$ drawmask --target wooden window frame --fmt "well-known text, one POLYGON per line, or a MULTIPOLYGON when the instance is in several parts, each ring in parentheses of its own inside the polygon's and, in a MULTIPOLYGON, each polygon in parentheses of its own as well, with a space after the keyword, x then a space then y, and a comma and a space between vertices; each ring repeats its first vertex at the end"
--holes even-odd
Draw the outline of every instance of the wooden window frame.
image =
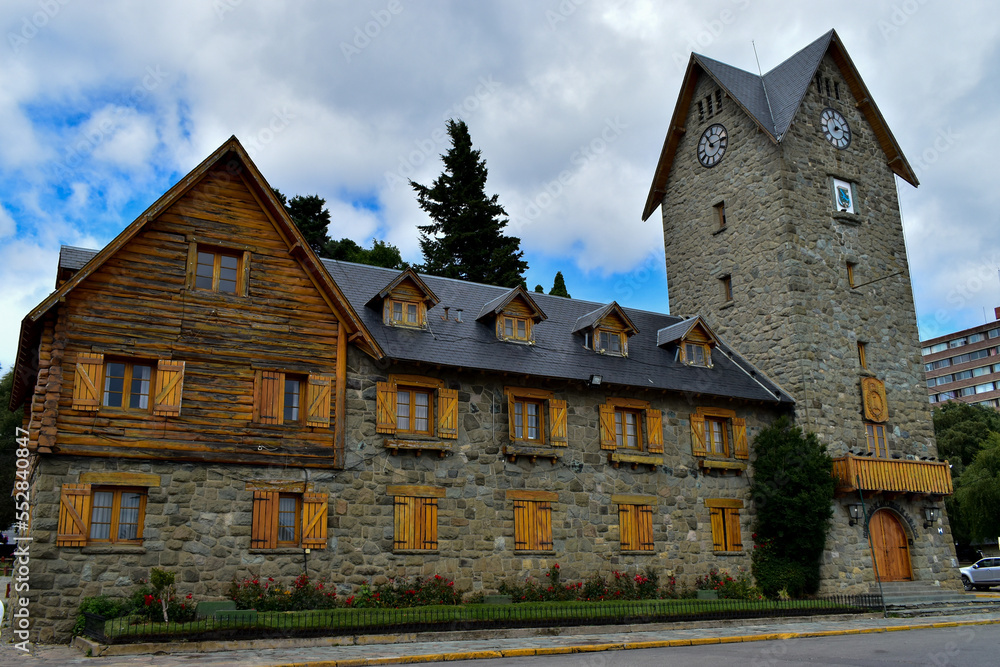
MULTIPOLYGON (((662 411, 652 408, 649 401, 625 398, 609 397, 604 404, 599 405, 599 429, 600 445, 602 450, 615 450, 619 448, 617 441, 619 413, 634 412, 637 417, 639 448, 635 449, 623 447, 621 449, 644 453, 663 454, 663 434, 662 411)), ((624 425, 624 414, 620 420, 624 425)))
POLYGON ((713 548, 714 552, 743 552, 742 531, 740 523, 740 511, 743 507, 743 501, 731 499, 705 499, 705 505, 710 511, 710 523, 712 534, 713 548))
POLYGON ((458 390, 446 388, 443 380, 422 376, 398 374, 391 374, 386 382, 376 382, 376 432, 390 436, 401 435, 418 438, 418 440, 431 438, 456 439, 458 432, 458 390), (427 392, 431 395, 428 408, 429 416, 429 433, 398 429, 397 393, 400 389, 427 392))
POLYGON ((386 317, 386 323, 392 326, 396 326, 412 328, 423 328, 426 324, 426 303, 404 299, 390 298, 385 299, 386 317), (411 305, 414 310, 415 320, 410 320, 409 316, 411 305), (398 304, 400 308, 400 317, 396 318, 395 308, 398 304))
POLYGON ((846 262, 846 266, 847 276, 849 288, 853 289, 857 287, 854 270, 857 265, 857 262, 846 262))
POLYGON ((719 278, 722 288, 724 303, 730 303, 734 301, 732 285, 732 277, 730 273, 719 278))
POLYGON ((498 334, 501 340, 521 342, 530 342, 533 340, 532 319, 529 317, 514 315, 503 314, 499 316, 498 334), (524 323, 524 336, 518 335, 518 323, 524 323), (508 334, 506 330, 506 325, 510 323, 512 333, 508 334))
POLYGON ((188 289, 204 293, 216 294, 231 297, 244 297, 248 295, 250 258, 251 253, 248 248, 229 247, 214 243, 204 243, 193 239, 189 245, 187 268, 187 285, 188 289), (228 257, 236 259, 236 268, 235 287, 233 292, 219 291, 222 257, 228 257), (199 262, 199 253, 209 254, 213 256, 212 287, 198 287, 198 266, 207 266, 199 262))
POLYGON ((439 500, 445 496, 446 492, 444 488, 438 487, 407 485, 387 486, 387 494, 394 497, 394 508, 393 521, 394 525, 393 548, 394 552, 436 552, 439 547, 438 525, 439 519, 439 500))
POLYGON ((857 341, 857 346, 859 362, 861 369, 868 369, 867 362, 867 351, 866 353, 867 342, 857 341))
POLYGON ((90 511, 87 520, 87 544, 120 544, 139 545, 143 543, 144 520, 148 488, 140 487, 106 486, 92 486, 90 496, 90 511), (124 539, 117 537, 119 531, 121 527, 122 495, 127 493, 136 493, 139 497, 139 502, 137 522, 137 537, 133 539, 124 539), (95 524, 94 515, 96 511, 95 498, 98 493, 112 493, 111 520, 109 526, 109 537, 105 539, 96 538, 92 536, 95 524))
POLYGON ((268 551, 280 549, 325 549, 328 535, 328 494, 311 492, 311 484, 300 482, 247 482, 247 489, 253 492, 252 518, 250 549, 268 551), (280 540, 280 500, 295 498, 294 540, 280 540))
POLYGON ((707 344, 682 340, 680 347, 681 355, 681 362, 687 365, 702 367, 712 367, 711 356, 711 347, 707 344), (698 363, 697 359, 693 358, 689 348, 701 348, 702 352, 703 363, 698 363))
POLYGON ((396 433, 406 435, 431 436, 435 434, 436 415, 435 404, 435 393, 433 389, 422 386, 408 385, 396 385, 396 433), (415 420, 416 398, 418 394, 427 396, 427 430, 419 430, 413 427, 415 420), (408 406, 408 428, 399 427, 401 417, 399 397, 400 392, 408 392, 410 396, 408 406))
POLYGON ((522 387, 506 386, 503 391, 507 399, 508 413, 508 436, 513 443, 532 446, 548 446, 563 447, 568 444, 567 431, 567 422, 568 406, 565 400, 556 399, 553 391, 522 387), (523 423, 519 438, 515 421, 517 405, 537 404, 539 408, 539 439, 529 439, 524 437, 523 423))
POLYGON ((712 207, 715 211, 718 223, 718 230, 724 230, 727 226, 727 220, 724 201, 720 201, 712 207))
POLYGON ((333 422, 330 405, 335 382, 334 374, 289 372, 262 369, 255 372, 252 422, 256 424, 277 425, 317 428, 329 428, 333 422), (294 419, 286 418, 287 381, 297 381, 299 390, 297 412, 294 419))
POLYGON ((616 407, 614 412, 615 420, 616 449, 630 450, 638 452, 644 452, 647 448, 643 426, 644 414, 641 409, 622 407, 616 407), (636 431, 635 436, 635 445, 631 447, 628 443, 628 435, 626 431, 628 416, 633 418, 636 431))
POLYGON ((552 504, 558 500, 558 493, 543 491, 521 491, 509 490, 506 498, 513 501, 514 523, 514 552, 554 552, 554 545, 552 527, 552 504))
POLYGON ((653 505, 649 504, 627 503, 619 503, 619 525, 620 547, 621 551, 636 552, 651 552, 655 550, 655 541, 653 537, 653 505))
POLYGON ((298 547, 300 543, 300 531, 302 519, 302 493, 278 493, 278 500, 279 504, 276 543, 278 548, 298 547), (294 500, 294 507, 292 512, 293 520, 291 523, 293 530, 293 536, 291 540, 281 540, 281 531, 283 526, 281 518, 283 514, 288 514, 282 511, 280 505, 282 500, 294 500))
POLYGON ((155 396, 157 363, 153 361, 119 358, 121 357, 113 357, 104 359, 102 376, 101 403, 101 410, 138 414, 148 414, 152 412, 155 396), (147 384, 147 390, 144 395, 147 403, 146 408, 135 408, 129 407, 132 391, 133 374, 135 366, 142 366, 150 368, 150 374, 147 384), (107 401, 108 395, 108 385, 110 378, 109 367, 114 364, 124 364, 124 374, 122 378, 123 384, 121 394, 122 402, 121 406, 108 405, 107 401))
POLYGON ((546 438, 545 401, 538 399, 515 397, 513 401, 515 412, 513 417, 514 431, 511 435, 512 440, 522 441, 529 444, 545 444, 546 438), (534 406, 537 410, 537 437, 531 437, 528 433, 528 406, 534 406), (521 416, 521 426, 517 425, 517 417, 521 416), (517 412, 520 407, 521 413, 517 412))
POLYGON ((614 356, 627 357, 627 337, 623 331, 600 327, 594 330, 593 339, 594 351, 609 356, 614 356), (609 347, 613 336, 619 341, 619 351, 616 352, 602 346, 601 341, 603 335, 608 335, 608 339, 609 347))
POLYGON ((713 456, 726 458, 730 458, 729 435, 730 420, 726 418, 715 416, 705 416, 705 449, 709 456, 713 456), (717 425, 722 436, 721 452, 715 450, 715 441, 713 432, 709 425, 717 425))
POLYGON ((732 409, 699 407, 689 417, 691 426, 692 452, 694 456, 700 459, 726 459, 731 458, 749 460, 749 443, 746 422, 744 418, 737 417, 736 412, 732 409), (710 432, 708 425, 711 421, 720 422, 723 426, 722 431, 726 454, 720 454, 709 451, 708 440, 710 432))
POLYGON ((888 434, 886 425, 865 421, 865 429, 867 448, 868 452, 873 453, 876 458, 890 458, 888 434), (881 435, 882 451, 880 452, 879 443, 879 435, 881 435))

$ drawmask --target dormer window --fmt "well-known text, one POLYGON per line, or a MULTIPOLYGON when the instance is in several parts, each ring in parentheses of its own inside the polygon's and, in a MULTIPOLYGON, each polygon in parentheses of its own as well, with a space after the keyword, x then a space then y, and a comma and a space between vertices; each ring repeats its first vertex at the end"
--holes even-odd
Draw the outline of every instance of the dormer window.
POLYGON ((381 309, 384 324, 389 326, 427 329, 427 311, 439 303, 439 299, 412 269, 405 269, 365 305, 371 308, 381 309))
POLYGON ((718 345, 718 341, 707 325, 698 317, 693 317, 657 331, 657 345, 675 353, 679 362, 686 365, 712 368, 712 349, 718 345))
POLYGON ((507 315, 501 315, 501 325, 504 337, 509 340, 526 341, 531 340, 531 320, 526 317, 522 317, 507 315))
POLYGON ((615 301, 609 304, 578 318, 573 333, 583 335, 584 346, 600 354, 624 357, 628 357, 628 340, 630 336, 637 334, 638 330, 623 309, 615 301))
POLYGON ((404 326, 420 327, 424 324, 426 310, 422 308, 423 304, 390 299, 387 303, 390 324, 404 326))
POLYGON ((623 356, 625 348, 622 332, 616 331, 601 330, 599 329, 594 337, 595 345, 595 351, 615 356, 623 356))
POLYGON ((710 348, 707 344, 696 342, 684 342, 682 348, 682 362, 690 365, 699 366, 710 366, 711 355, 710 348))
POLYGON ((498 340, 512 343, 531 344, 535 343, 534 326, 546 319, 546 315, 523 287, 516 287, 484 304, 477 318, 478 322, 495 327, 495 334, 498 340))

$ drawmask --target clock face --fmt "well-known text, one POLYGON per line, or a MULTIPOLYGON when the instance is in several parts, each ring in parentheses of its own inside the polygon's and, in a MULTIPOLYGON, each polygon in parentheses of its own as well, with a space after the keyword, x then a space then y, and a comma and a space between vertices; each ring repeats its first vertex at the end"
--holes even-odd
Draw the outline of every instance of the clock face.
POLYGON ((701 164, 706 167, 712 167, 719 163, 724 156, 728 143, 728 134, 726 128, 720 124, 713 124, 704 131, 699 141, 698 148, 698 158, 701 164))
POLYGON ((831 108, 826 108, 821 115, 821 124, 824 135, 829 142, 838 149, 845 149, 849 146, 851 139, 851 130, 845 118, 837 111, 831 108))

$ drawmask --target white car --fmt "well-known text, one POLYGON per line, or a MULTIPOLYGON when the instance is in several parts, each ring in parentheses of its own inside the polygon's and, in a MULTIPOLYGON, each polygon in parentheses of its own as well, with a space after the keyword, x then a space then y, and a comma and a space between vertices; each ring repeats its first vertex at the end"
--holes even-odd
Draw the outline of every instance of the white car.
POLYGON ((964 587, 966 591, 987 589, 993 586, 1000 586, 1000 558, 983 558, 972 565, 960 569, 961 576, 964 587))

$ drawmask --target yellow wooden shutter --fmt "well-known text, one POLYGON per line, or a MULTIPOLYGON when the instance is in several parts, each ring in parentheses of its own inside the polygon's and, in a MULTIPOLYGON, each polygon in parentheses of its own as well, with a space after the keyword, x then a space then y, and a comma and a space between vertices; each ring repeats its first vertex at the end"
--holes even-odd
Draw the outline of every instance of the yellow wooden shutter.
POLYGON ((280 424, 283 420, 283 409, 284 389, 283 385, 284 373, 272 371, 258 371, 255 394, 255 414, 259 423, 268 424, 280 424))
POLYGON ((637 506, 638 513, 637 520, 638 548, 641 550, 654 550, 653 527, 653 508, 649 505, 637 506))
POLYGON ((725 551, 725 534, 723 510, 720 508, 710 508, 711 523, 713 547, 715 551, 725 551))
POLYGON ((519 438, 515 428, 515 423, 516 397, 509 392, 507 396, 508 400, 508 428, 509 438, 512 440, 516 440, 523 439, 524 432, 523 423, 522 424, 522 430, 519 438))
POLYGON ((616 449, 615 416, 614 406, 603 404, 599 406, 600 414, 600 443, 601 449, 606 449, 611 450, 616 449))
POLYGON ((72 408, 81 410, 94 411, 99 409, 102 402, 103 354, 80 353, 77 358, 72 408))
POLYGON ((734 454, 736 458, 745 459, 749 458, 747 434, 746 427, 746 423, 744 418, 734 418, 732 422, 734 441, 734 454))
POLYGON ((326 548, 327 538, 328 495, 323 493, 304 493, 302 499, 302 548, 321 549, 326 548))
POLYGON ((536 517, 536 528, 534 532, 535 542, 535 548, 539 550, 553 550, 551 502, 547 501, 533 501, 532 503, 536 517))
POLYGON ((396 408, 396 387, 394 383, 384 382, 377 382, 377 427, 376 429, 378 433, 382 433, 395 434, 397 413, 396 408))
POLYGON ((567 402, 564 400, 551 399, 548 401, 549 407, 549 417, 551 426, 550 443, 555 446, 566 446, 568 442, 567 431, 567 402))
POLYGON ((637 550, 636 528, 635 513, 637 506, 633 505, 619 504, 620 543, 621 549, 625 551, 637 550))
POLYGON ((438 498, 417 498, 419 510, 417 517, 419 525, 417 548, 427 550, 434 550, 438 549, 437 530, 438 498))
POLYGON ((652 409, 645 409, 646 421, 646 427, 648 442, 648 452, 653 453, 663 453, 663 431, 662 414, 660 410, 652 409))
POLYGON ((458 391, 453 389, 440 388, 437 390, 438 406, 438 437, 452 439, 456 439, 458 430, 458 391))
POLYGON ((331 390, 333 383, 333 376, 326 374, 310 374, 308 378, 307 393, 307 425, 313 427, 328 427, 330 423, 331 390))
POLYGON ((416 512, 416 497, 394 496, 394 549, 415 549, 414 523, 416 512))
POLYGON ((63 484, 61 489, 56 546, 77 547, 86 546, 89 531, 88 527, 90 518, 91 492, 91 484, 63 484))
POLYGON ((264 491, 256 490, 253 496, 253 518, 251 542, 251 548, 264 549, 271 549, 277 547, 278 521, 279 493, 275 491, 264 491))
POLYGON ((530 520, 529 511, 530 501, 524 500, 514 500, 514 506, 515 550, 525 550, 529 549, 530 520))
POLYGON ((162 359, 158 361, 155 385, 155 393, 153 407, 153 414, 159 416, 180 416, 181 408, 185 362, 162 359))
POLYGON ((694 456, 707 456, 705 440, 705 420, 703 416, 693 413, 690 416, 692 447, 692 452, 694 456))
POLYGON ((726 550, 731 551, 741 551, 743 547, 741 540, 740 519, 738 510, 734 509, 727 509, 725 512, 726 534, 726 550))

